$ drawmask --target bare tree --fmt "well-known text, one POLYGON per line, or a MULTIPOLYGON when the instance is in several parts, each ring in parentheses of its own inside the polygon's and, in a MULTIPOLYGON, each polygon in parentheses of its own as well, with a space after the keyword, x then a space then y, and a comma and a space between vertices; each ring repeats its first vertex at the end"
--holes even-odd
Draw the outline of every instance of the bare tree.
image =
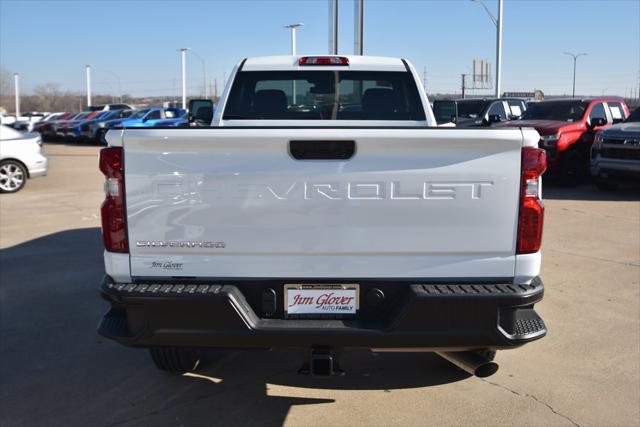
POLYGON ((31 100, 36 105, 38 110, 45 111, 56 111, 62 108, 62 94, 57 84, 53 83, 47 83, 47 84, 36 86, 33 90, 33 95, 31 100))
MULTIPOLYGON (((50 82, 36 86, 30 92, 21 94, 21 110, 25 112, 31 111, 48 112, 74 112, 83 110, 86 106, 85 94, 62 89, 59 84, 50 82)), ((14 99, 13 74, 4 68, 0 68, 0 109, 4 108, 11 113, 14 109, 14 99)), ((122 94, 122 102, 140 107, 145 106, 160 106, 166 101, 177 101, 173 96, 134 97, 129 94, 122 94)), ((93 99, 95 105, 112 103, 115 97, 111 94, 94 94, 93 99)))
POLYGON ((0 67, 0 108, 6 109, 8 111, 10 106, 13 105, 13 98, 14 94, 13 90, 12 73, 8 70, 3 67, 0 67))

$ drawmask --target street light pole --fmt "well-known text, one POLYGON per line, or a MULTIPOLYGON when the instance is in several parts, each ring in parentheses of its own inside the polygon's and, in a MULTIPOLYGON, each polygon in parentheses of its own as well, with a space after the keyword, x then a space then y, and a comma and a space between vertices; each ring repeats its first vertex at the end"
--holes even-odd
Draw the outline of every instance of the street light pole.
POLYGON ((499 99, 501 90, 501 68, 502 58, 501 54, 502 46, 502 34, 503 12, 503 0, 498 0, 498 18, 494 17, 482 0, 469 0, 475 2, 481 5, 493 23, 496 27, 496 68, 495 91, 495 97, 499 99))
POLYGON ((92 104, 91 93, 91 65, 88 64, 85 66, 86 70, 86 75, 87 95, 87 105, 89 108, 92 104))
POLYGON ((338 0, 329 0, 329 54, 334 55, 338 55, 338 28, 339 24, 338 13, 339 9, 338 4, 338 0))
POLYGON ((581 56, 585 56, 588 54, 586 53, 580 53, 576 54, 569 52, 564 52, 564 54, 572 57, 573 59, 573 84, 572 97, 575 97, 575 90, 576 74, 576 70, 577 58, 581 56))
POLYGON ((291 30, 291 55, 295 56, 296 54, 296 29, 301 27, 304 26, 304 23, 294 23, 296 24, 292 24, 284 26, 284 28, 292 29, 291 30))
POLYGON ((501 96, 501 70, 502 58, 501 54, 502 48, 502 35, 503 13, 503 0, 498 0, 498 16, 496 25, 497 29, 496 52, 496 72, 495 93, 495 97, 498 98, 501 96))
POLYGON ((182 79, 182 110, 186 110, 187 105, 186 98, 186 53, 188 49, 189 48, 182 48, 178 50, 180 50, 181 54, 182 79))
POLYGON ((18 73, 14 73, 14 81, 15 103, 15 109, 16 121, 20 116, 21 112, 20 111, 20 95, 19 90, 20 92, 19 81, 19 75, 18 73))
POLYGON ((364 55, 364 45, 363 47, 364 39, 364 0, 355 0, 354 5, 354 55, 364 55))
MULTIPOLYGON (((296 29, 304 26, 304 23, 296 23, 294 24, 290 24, 283 27, 286 28, 291 29, 291 55, 294 56, 296 55, 296 29)), ((292 83, 292 101, 293 105, 297 105, 297 97, 296 82, 295 79, 292 83)))

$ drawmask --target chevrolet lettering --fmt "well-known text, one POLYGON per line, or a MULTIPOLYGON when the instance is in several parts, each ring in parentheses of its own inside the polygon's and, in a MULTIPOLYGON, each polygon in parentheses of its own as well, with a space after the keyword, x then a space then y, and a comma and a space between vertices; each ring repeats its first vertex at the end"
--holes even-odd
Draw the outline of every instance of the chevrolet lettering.
POLYGON ((485 191, 495 184, 490 181, 457 181, 435 182, 427 181, 412 183, 398 181, 384 182, 347 182, 343 183, 317 182, 286 183, 281 185, 273 184, 226 182, 205 183, 200 181, 195 181, 184 184, 163 182, 155 184, 156 194, 161 195, 182 195, 186 198, 196 195, 201 200, 203 196, 221 199, 250 199, 279 200, 283 201, 300 199, 307 200, 386 200, 430 200, 453 199, 463 197, 471 199, 480 199, 485 191))

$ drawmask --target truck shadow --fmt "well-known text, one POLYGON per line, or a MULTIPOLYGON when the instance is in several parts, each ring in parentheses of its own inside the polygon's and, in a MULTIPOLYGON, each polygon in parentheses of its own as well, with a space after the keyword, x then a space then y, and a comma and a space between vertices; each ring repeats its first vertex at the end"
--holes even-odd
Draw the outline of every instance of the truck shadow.
POLYGON ((50 140, 46 139, 48 140, 44 140, 45 150, 47 145, 55 145, 72 147, 76 146, 85 147, 90 147, 103 148, 107 145, 101 143, 90 141, 80 140, 76 141, 54 140, 50 140))
POLYGON ((257 359, 264 366, 273 368, 253 373, 263 379, 259 382, 280 386, 330 390, 377 390, 389 392, 393 390, 425 387, 445 384, 468 378, 468 374, 453 368, 449 363, 433 353, 375 353, 368 350, 350 349, 344 351, 340 359, 341 367, 345 372, 345 376, 316 377, 297 373, 303 359, 305 350, 289 349, 273 349, 275 350, 235 351, 208 354, 205 358, 204 363, 197 373, 204 377, 224 379, 235 373, 227 366, 232 363, 245 367, 253 365, 257 359))
MULTIPOLYGON (((468 375, 453 369, 435 355, 413 353, 374 355, 364 351, 347 352, 343 360, 347 373, 344 377, 318 378, 296 374, 302 356, 299 351, 285 349, 270 351, 227 351, 208 357, 206 364, 194 373, 187 373, 182 376, 163 373, 150 368, 148 364, 143 368, 156 393, 166 395, 166 399, 154 399, 156 406, 139 419, 148 425, 160 425, 166 419, 178 420, 185 425, 200 425, 203 420, 214 417, 219 425, 282 425, 293 406, 337 403, 346 391, 354 392, 368 390, 390 393, 407 388, 421 388, 466 379, 468 375)), ((411 411, 411 403, 407 401, 407 407, 397 409, 403 411, 411 411)), ((139 420, 126 417, 119 419, 127 423, 139 420)), ((122 349, 120 357, 125 356, 124 352, 133 350, 122 349)), ((329 406, 326 410, 336 410, 329 406)))
MULTIPOLYGON (((97 335, 95 327, 108 306, 99 296, 98 285, 103 273, 101 237, 98 227, 64 231, 41 237, 0 251, 0 361, 0 425, 199 425, 206 423, 241 425, 247 424, 282 425, 294 405, 334 404, 344 391, 373 390, 391 393, 395 390, 425 387, 459 381, 468 377, 434 355, 416 353, 396 354, 388 353, 374 354, 367 351, 346 351, 341 362, 348 375, 343 377, 317 378, 297 374, 303 355, 303 350, 245 351, 209 352, 200 370, 183 376, 164 373, 154 368, 146 351, 122 347, 97 335)), ((405 410, 411 411, 411 402, 407 402, 405 410)))

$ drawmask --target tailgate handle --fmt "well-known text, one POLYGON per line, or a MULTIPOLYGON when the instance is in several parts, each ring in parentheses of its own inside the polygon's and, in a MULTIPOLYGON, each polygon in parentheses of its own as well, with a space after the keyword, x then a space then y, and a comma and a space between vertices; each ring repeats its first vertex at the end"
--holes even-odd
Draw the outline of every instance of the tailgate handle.
POLYGON ((292 157, 298 160, 346 160, 351 158, 355 153, 356 143, 352 140, 313 140, 309 141, 299 140, 289 142, 289 150, 292 157))

